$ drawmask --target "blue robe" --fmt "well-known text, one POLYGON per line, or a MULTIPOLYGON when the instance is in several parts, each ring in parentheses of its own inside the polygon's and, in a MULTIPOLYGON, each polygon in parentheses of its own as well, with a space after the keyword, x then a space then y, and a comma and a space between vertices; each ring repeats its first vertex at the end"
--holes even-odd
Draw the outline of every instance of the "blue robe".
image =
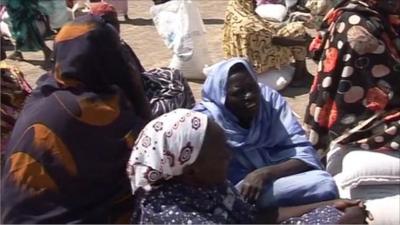
POLYGON ((259 84, 262 95, 259 112, 249 129, 244 128, 239 125, 238 120, 225 106, 228 74, 231 67, 238 63, 242 63, 256 81, 256 74, 247 61, 239 58, 234 58, 229 60, 220 62, 209 69, 207 79, 204 84, 202 92, 203 100, 193 109, 206 114, 217 122, 224 130, 233 155, 229 171, 229 178, 232 183, 239 184, 251 172, 259 168, 277 164, 292 159, 298 159, 309 165, 312 169, 306 172, 280 178, 270 183, 266 183, 262 194, 257 202, 260 207, 277 206, 286 206, 311 203, 338 198, 338 192, 333 178, 326 172, 322 170, 319 159, 314 148, 308 140, 303 129, 296 119, 284 98, 274 90, 266 86, 259 84))

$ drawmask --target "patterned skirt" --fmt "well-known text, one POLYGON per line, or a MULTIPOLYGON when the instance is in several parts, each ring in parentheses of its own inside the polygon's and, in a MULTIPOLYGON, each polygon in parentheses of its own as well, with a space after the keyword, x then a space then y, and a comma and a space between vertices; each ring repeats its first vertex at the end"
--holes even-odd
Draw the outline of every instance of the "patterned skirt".
POLYGON ((153 116, 156 117, 163 114, 171 111, 178 108, 185 108, 190 109, 194 107, 195 101, 190 87, 180 71, 178 70, 167 68, 157 68, 143 73, 142 79, 144 83, 144 87, 146 95, 150 103, 153 116))

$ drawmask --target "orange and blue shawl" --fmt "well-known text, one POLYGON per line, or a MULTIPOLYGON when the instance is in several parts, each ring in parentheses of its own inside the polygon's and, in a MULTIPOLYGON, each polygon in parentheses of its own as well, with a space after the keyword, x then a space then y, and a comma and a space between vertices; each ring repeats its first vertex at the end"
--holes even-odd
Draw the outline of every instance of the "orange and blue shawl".
POLYGON ((132 72, 122 53, 122 47, 117 32, 99 17, 86 16, 64 26, 55 39, 55 56, 56 64, 54 70, 44 75, 39 79, 37 87, 27 100, 13 131, 6 153, 6 163, 3 171, 1 187, 1 223, 121 223, 131 215, 132 204, 130 185, 125 170, 132 146, 136 136, 145 123, 137 114, 133 103, 135 96, 130 91, 132 72))

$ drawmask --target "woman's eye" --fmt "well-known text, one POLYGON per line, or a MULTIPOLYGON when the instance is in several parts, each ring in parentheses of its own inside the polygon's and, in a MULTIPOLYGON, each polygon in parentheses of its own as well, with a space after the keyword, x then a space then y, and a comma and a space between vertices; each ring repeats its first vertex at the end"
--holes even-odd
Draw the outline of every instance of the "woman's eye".
POLYGON ((240 96, 243 92, 243 90, 239 89, 235 89, 237 90, 234 90, 231 92, 230 93, 231 96, 240 96))

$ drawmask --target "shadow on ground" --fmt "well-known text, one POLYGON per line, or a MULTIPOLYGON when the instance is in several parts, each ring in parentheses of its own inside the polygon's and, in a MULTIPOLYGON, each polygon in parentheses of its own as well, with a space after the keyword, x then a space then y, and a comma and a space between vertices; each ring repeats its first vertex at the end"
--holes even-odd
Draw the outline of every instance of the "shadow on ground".
POLYGON ((51 69, 53 65, 51 64, 44 63, 46 62, 42 60, 25 60, 27 59, 23 60, 25 62, 36 66, 40 66, 43 70, 47 70, 51 69))
POLYGON ((119 21, 121 25, 122 24, 126 24, 138 26, 152 26, 154 25, 152 19, 136 18, 134 19, 132 19, 119 21))
POLYGON ((203 19, 204 24, 209 25, 219 25, 224 24, 224 20, 222 19, 203 19))
POLYGON ((302 87, 296 88, 290 87, 285 89, 281 91, 280 90, 280 94, 286 97, 291 97, 291 98, 302 95, 307 94, 309 92, 309 88, 302 87))
MULTIPOLYGON (((120 21, 120 24, 127 24, 137 26, 153 26, 154 24, 152 19, 136 18, 135 19, 125 20, 120 21)), ((206 25, 220 25, 224 23, 224 20, 222 19, 203 19, 203 23, 206 25)))

